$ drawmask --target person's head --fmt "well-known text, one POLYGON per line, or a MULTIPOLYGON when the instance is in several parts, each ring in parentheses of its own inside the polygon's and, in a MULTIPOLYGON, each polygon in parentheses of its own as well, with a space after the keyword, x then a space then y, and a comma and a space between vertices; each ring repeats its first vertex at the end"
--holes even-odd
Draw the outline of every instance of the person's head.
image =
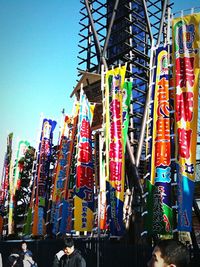
POLYGON ((27 244, 24 240, 21 244, 21 247, 23 251, 26 251, 27 249, 27 244))
POLYGON ((65 254, 69 256, 70 255, 74 252, 74 242, 72 238, 69 238, 65 240, 64 243, 64 249, 63 249, 65 253, 65 254))
POLYGON ((190 259, 189 252, 185 246, 180 242, 173 240, 161 240, 155 247, 152 253, 152 257, 150 261, 148 263, 148 267, 188 267, 189 265, 190 259))

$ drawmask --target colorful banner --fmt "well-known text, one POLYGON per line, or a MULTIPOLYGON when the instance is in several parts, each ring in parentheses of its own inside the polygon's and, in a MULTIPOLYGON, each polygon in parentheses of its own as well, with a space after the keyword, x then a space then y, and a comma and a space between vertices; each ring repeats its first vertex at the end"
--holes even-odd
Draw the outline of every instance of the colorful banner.
POLYGON ((41 134, 39 147, 38 152, 37 165, 35 181, 36 190, 35 195, 35 201, 33 217, 33 223, 32 234, 36 236, 45 234, 45 222, 47 206, 47 202, 49 198, 50 193, 48 189, 50 188, 49 183, 50 183, 49 174, 50 161, 52 141, 53 141, 53 132, 56 126, 56 121, 49 119, 44 119, 42 125, 42 130, 41 134))
POLYGON ((15 200, 15 193, 19 185, 20 177, 19 178, 20 172, 20 166, 19 162, 22 157, 24 157, 27 149, 30 144, 28 141, 20 141, 18 144, 18 146, 16 158, 13 175, 14 176, 10 175, 9 184, 10 197, 9 202, 9 206, 8 225, 8 234, 13 234, 14 230, 14 225, 15 223, 13 219, 13 215, 14 209, 16 205, 15 200))
POLYGON ((60 233, 64 234, 67 233, 71 233, 74 227, 73 222, 73 217, 74 197, 75 193, 76 175, 76 165, 77 161, 76 156, 77 136, 78 122, 78 118, 80 106, 78 102, 76 102, 74 106, 74 116, 73 116, 70 128, 70 135, 69 137, 71 141, 70 144, 68 156, 67 160, 68 164, 66 170, 66 178, 64 188, 65 189, 63 202, 60 229, 60 233))
POLYGON ((94 214, 93 216, 94 210, 94 170, 92 154, 92 142, 91 127, 94 111, 94 105, 90 105, 82 89, 81 88, 80 97, 80 108, 78 130, 77 158, 76 177, 76 184, 74 204, 74 216, 75 220, 74 225, 74 231, 92 231, 93 226, 94 214))
POLYGON ((174 68, 175 86, 176 90, 175 99, 175 116, 176 138, 176 149, 177 171, 178 195, 178 230, 183 231, 191 231, 192 225, 192 207, 194 187, 196 158, 197 132, 198 102, 199 74, 200 60, 199 58, 200 38, 199 30, 200 24, 200 14, 194 14, 179 18, 173 20, 173 44, 174 68))
POLYGON ((4 162, 3 176, 2 178, 0 190, 0 235, 2 234, 3 228, 3 219, 6 214, 5 206, 5 202, 8 198, 8 192, 9 186, 8 188, 10 177, 10 169, 12 153, 12 147, 13 133, 10 133, 7 138, 7 149, 4 162))
POLYGON ((68 149, 70 142, 69 144, 69 140, 68 135, 69 137, 68 131, 69 133, 68 125, 67 125, 70 119, 68 116, 65 116, 60 141, 58 153, 58 160, 56 166, 53 191, 52 197, 52 201, 55 202, 61 199, 62 192, 64 187, 65 176, 66 172, 66 168, 67 156, 69 152, 69 149, 68 149))
POLYGON ((149 169, 150 175, 150 179, 147 179, 147 189, 148 193, 147 198, 147 208, 148 212, 146 221, 147 223, 147 229, 149 233, 160 234, 172 234, 172 228, 173 214, 171 204, 171 146, 170 129, 171 131, 170 122, 169 89, 169 71, 168 67, 169 63, 168 60, 169 56, 167 51, 168 47, 165 48, 161 47, 156 50, 155 61, 157 67, 154 76, 155 86, 152 95, 151 115, 152 121, 152 125, 150 153, 151 157, 149 169))
POLYGON ((129 120, 129 112, 131 99, 132 87, 132 82, 126 82, 128 81, 124 82, 123 91, 123 102, 122 106, 123 118, 123 135, 124 151, 126 151, 126 142, 128 134, 129 120))
POLYGON ((68 137, 69 135, 69 131, 68 124, 70 120, 69 116, 65 116, 61 135, 59 148, 58 153, 58 157, 57 164, 55 170, 54 184, 52 196, 51 220, 52 226, 52 231, 55 236, 58 232, 59 234, 59 224, 61 216, 62 205, 61 204, 64 197, 64 186, 66 178, 66 168, 68 164, 67 159, 67 158, 69 151, 70 141, 68 137))
POLYGON ((125 77, 126 67, 124 66, 106 72, 106 87, 105 91, 106 107, 106 128, 105 132, 106 142, 106 179, 107 203, 108 207, 107 212, 107 219, 109 222, 110 227, 110 231, 112 235, 122 235, 124 231, 123 216, 124 190, 124 154, 123 125, 123 115, 122 111, 123 95, 123 86, 125 77))
POLYGON ((106 179, 105 168, 106 170, 105 161, 105 150, 104 146, 105 142, 104 134, 102 133, 100 133, 99 138, 99 156, 100 172, 99 177, 100 175, 99 184, 99 193, 98 206, 99 204, 98 210, 99 208, 98 215, 98 220, 99 220, 98 224, 99 224, 98 226, 100 230, 106 230, 107 228, 106 217, 107 219, 106 204, 106 179))
MULTIPOLYGON (((33 218, 32 217, 32 206, 31 204, 28 208, 26 217, 25 222, 23 229, 23 235, 26 236, 30 236, 32 232, 32 224, 31 226, 33 218)), ((32 204, 32 199, 31 202, 32 204)))

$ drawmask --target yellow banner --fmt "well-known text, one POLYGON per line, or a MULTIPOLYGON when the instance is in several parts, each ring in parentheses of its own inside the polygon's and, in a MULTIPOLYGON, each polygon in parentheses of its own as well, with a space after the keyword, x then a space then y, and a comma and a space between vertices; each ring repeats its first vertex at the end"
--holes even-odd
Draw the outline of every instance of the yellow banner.
MULTIPOLYGON (((105 136, 106 142, 106 180, 109 181, 113 188, 117 188, 116 187, 115 181, 111 181, 109 177, 110 171, 110 166, 109 162, 110 160, 109 149, 111 141, 110 134, 111 129, 110 106, 110 97, 112 97, 112 100, 116 99, 119 101, 120 105, 121 123, 121 127, 122 125, 122 94, 120 94, 110 95, 112 91, 110 87, 111 87, 111 85, 109 81, 109 77, 120 77, 119 81, 119 86, 121 86, 121 93, 123 90, 123 85, 125 80, 126 66, 121 66, 106 72, 106 88, 105 92, 106 106, 106 132, 105 136)), ((124 188, 124 150, 122 147, 122 174, 121 187, 124 188)), ((117 190, 117 198, 119 198, 122 202, 124 199, 124 190, 117 190)))
POLYGON ((80 198, 76 195, 74 198, 74 230, 77 231, 87 231, 91 232, 93 227, 94 221, 94 215, 92 210, 88 208, 88 203, 84 200, 80 198))
POLYGON ((200 58, 199 60, 200 41, 199 29, 200 23, 200 13, 178 18, 173 20, 173 44, 174 66, 175 88, 175 121, 176 151, 177 181, 178 185, 177 187, 178 219, 177 229, 181 231, 192 231, 192 205, 194 188, 196 160, 197 127, 198 109, 198 99, 199 77, 200 58))
POLYGON ((123 111, 122 107, 123 101, 123 88, 125 77, 126 69, 126 65, 106 72, 105 102, 106 102, 105 107, 106 116, 104 129, 105 131, 106 155, 105 170, 106 191, 108 192, 106 196, 107 198, 107 216, 109 221, 110 231, 111 235, 123 235, 124 231, 123 215, 124 193, 125 160, 124 151, 123 123, 123 111))
POLYGON ((68 123, 70 122, 70 118, 67 116, 65 116, 64 119, 62 130, 61 138, 60 139, 59 150, 58 159, 56 167, 54 182, 53 192, 52 197, 52 201, 55 202, 59 202, 61 199, 62 194, 64 190, 63 186, 64 182, 63 182, 65 174, 66 166, 65 166, 67 162, 66 160, 68 151, 68 141, 69 143, 68 137, 68 133, 69 129, 67 129, 68 123))
POLYGON ((176 155, 178 155, 178 161, 180 166, 183 166, 182 170, 182 175, 187 176, 191 180, 195 181, 195 172, 188 172, 187 166, 191 165, 195 166, 196 162, 196 153, 197 131, 198 103, 198 91, 200 59, 199 60, 200 39, 199 30, 200 18, 200 14, 193 14, 180 18, 174 19, 173 24, 174 52, 173 50, 175 65, 175 80, 176 94, 175 101, 176 123, 176 133, 178 137, 178 142, 176 148, 176 155))
POLYGON ((170 164, 171 149, 170 148, 170 130, 169 107, 169 92, 168 63, 168 54, 167 50, 161 49, 157 51, 157 59, 156 63, 157 65, 154 98, 153 121, 152 147, 151 156, 151 184, 154 185, 155 183, 156 172, 156 168, 160 166, 169 166, 170 164))

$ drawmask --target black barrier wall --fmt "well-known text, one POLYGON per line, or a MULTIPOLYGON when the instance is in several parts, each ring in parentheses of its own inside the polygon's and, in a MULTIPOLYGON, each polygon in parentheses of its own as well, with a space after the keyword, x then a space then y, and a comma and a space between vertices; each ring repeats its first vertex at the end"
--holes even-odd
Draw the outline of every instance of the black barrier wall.
MULTIPOLYGON (((75 239, 75 247, 82 252, 81 253, 85 259, 88 267, 108 267, 112 266, 119 267, 130 267, 128 266, 137 267, 146 267, 146 264, 151 254, 151 248, 147 246, 143 245, 132 245, 116 240, 112 240, 108 239, 104 240, 90 239, 75 239)), ((53 262, 54 256, 63 246, 63 241, 55 239, 45 240, 26 240, 28 247, 33 253, 34 260, 38 263, 38 267, 51 267, 53 262)), ((7 241, 0 241, 0 252, 2 255, 3 263, 3 267, 8 267, 7 259, 11 252, 15 249, 20 249, 20 247, 22 240, 11 240, 7 241)))

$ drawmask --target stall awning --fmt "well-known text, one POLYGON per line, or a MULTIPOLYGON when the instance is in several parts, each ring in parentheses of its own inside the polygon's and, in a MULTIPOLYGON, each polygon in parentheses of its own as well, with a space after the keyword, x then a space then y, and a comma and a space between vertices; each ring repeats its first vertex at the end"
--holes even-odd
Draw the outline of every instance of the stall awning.
POLYGON ((81 71, 82 75, 82 76, 74 89, 70 96, 71 97, 79 91, 80 91, 81 85, 82 84, 83 84, 83 88, 91 85, 92 84, 96 83, 96 82, 100 81, 101 77, 101 75, 100 74, 92 73, 84 71, 81 71))

